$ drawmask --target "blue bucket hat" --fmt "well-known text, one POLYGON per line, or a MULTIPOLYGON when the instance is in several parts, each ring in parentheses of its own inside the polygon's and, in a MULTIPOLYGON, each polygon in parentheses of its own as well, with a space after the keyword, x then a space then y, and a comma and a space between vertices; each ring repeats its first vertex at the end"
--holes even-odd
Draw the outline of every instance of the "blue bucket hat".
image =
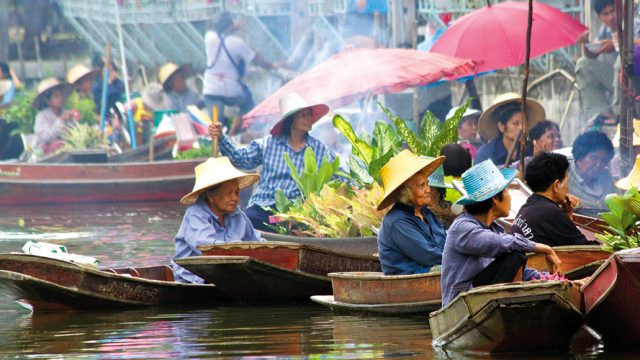
POLYGON ((469 205, 481 202, 489 199, 499 193, 510 184, 517 174, 517 170, 508 168, 499 170, 491 160, 487 160, 475 165, 463 173, 461 179, 467 194, 456 201, 456 204, 465 205, 469 205))
POLYGON ((445 177, 444 172, 443 165, 440 165, 428 178, 429 186, 431 187, 448 189, 446 188, 453 188, 452 184, 447 184, 445 181, 445 177))

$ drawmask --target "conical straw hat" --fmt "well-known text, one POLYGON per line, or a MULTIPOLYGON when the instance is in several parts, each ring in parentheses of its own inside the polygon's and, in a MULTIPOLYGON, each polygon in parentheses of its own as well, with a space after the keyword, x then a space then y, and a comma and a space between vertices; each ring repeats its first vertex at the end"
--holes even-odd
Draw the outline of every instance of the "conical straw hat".
POLYGON ((77 85, 80 81, 87 77, 97 77, 100 72, 100 69, 92 69, 88 67, 83 64, 76 64, 68 71, 66 75, 66 79, 69 84, 77 85))
POLYGON ((615 185, 619 188, 625 190, 629 190, 633 185, 637 188, 640 184, 640 155, 638 155, 635 162, 633 167, 628 176, 624 177, 617 181, 615 185))
POLYGON ((251 185, 259 180, 260 176, 254 173, 245 173, 235 168, 231 163, 228 157, 220 157, 216 158, 211 158, 195 167, 195 172, 196 180, 192 191, 181 199, 181 204, 188 205, 195 203, 199 196, 209 187, 234 179, 238 179, 239 183, 239 188, 243 189, 251 185))
POLYGON ((167 63, 161 67, 158 73, 158 78, 164 89, 167 90, 168 82, 172 75, 177 72, 181 72, 186 75, 190 70, 190 66, 187 64, 179 66, 174 63, 167 63))
POLYGON ((403 184, 414 175, 422 170, 426 170, 427 176, 433 173, 443 162, 445 158, 443 155, 437 158, 432 158, 424 156, 419 156, 413 153, 409 150, 405 149, 392 158, 384 165, 380 171, 384 189, 384 195, 377 208, 379 211, 391 205, 396 199, 395 191, 403 184))
POLYGON ((66 83, 61 83, 58 79, 54 78, 48 78, 43 80, 38 84, 37 89, 37 95, 32 103, 32 108, 39 110, 44 99, 44 94, 48 91, 58 89, 62 92, 64 98, 66 99, 74 88, 71 85, 66 83))

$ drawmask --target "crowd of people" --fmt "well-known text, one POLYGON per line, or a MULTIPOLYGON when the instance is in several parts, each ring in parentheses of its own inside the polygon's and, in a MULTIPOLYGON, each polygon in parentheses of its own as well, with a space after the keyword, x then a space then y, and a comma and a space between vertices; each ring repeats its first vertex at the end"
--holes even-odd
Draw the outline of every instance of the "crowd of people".
MULTIPOLYGON (((380 261, 385 274, 394 275, 430 272, 435 265, 441 265, 443 305, 475 286, 540 278, 539 272, 526 266, 526 251, 544 254, 552 272, 559 270, 560 261, 551 246, 591 244, 572 222, 573 211, 605 209, 605 195, 617 192, 609 166, 616 152, 607 134, 594 130, 585 131, 573 141, 569 157, 555 151, 564 148, 559 125, 546 117, 545 108, 535 99, 526 99, 526 118, 522 111, 522 98, 516 93, 500 94, 486 110, 467 108, 458 125, 459 142, 444 145, 438 158, 427 158, 404 149, 388 161, 380 172, 385 193, 377 208, 386 212, 377 236, 380 261), (520 158, 524 159, 522 178, 534 193, 519 210, 509 231, 505 232, 496 220, 508 215, 511 208, 509 185, 518 174, 520 158), (527 146, 522 154, 519 140, 526 126, 527 146), (452 181, 459 181, 465 189, 461 192, 451 186, 452 181)), ((270 231, 269 220, 276 203, 275 194, 278 189, 291 201, 302 196, 283 155, 287 153, 295 168, 304 169, 304 151, 311 147, 319 165, 324 158, 332 160, 337 156, 323 141, 310 135, 313 125, 331 111, 326 104, 311 104, 294 92, 279 98, 280 118, 267 135, 244 146, 236 144, 223 129, 233 129, 233 123, 212 123, 208 129, 210 137, 218 140, 222 157, 208 160, 197 167, 194 189, 180 201, 188 206, 176 238, 176 258, 200 255, 197 245, 235 241, 261 241, 260 231, 270 231), (240 205, 239 191, 258 183, 245 210, 240 205), (248 173, 260 167, 260 174, 248 173)), ((226 106, 238 107, 242 115, 254 106, 251 92, 242 79, 249 62, 270 70, 274 66, 255 53, 233 30, 238 26, 230 14, 223 13, 212 29, 205 34, 206 65, 202 95, 187 86, 187 79, 193 74, 189 65, 165 64, 158 72, 158 83, 149 84, 140 98, 129 104, 139 122, 152 120, 154 110, 166 109, 186 112, 188 104, 202 107, 213 116, 215 107, 221 114, 226 106)), ((108 62, 105 86, 99 67, 92 68, 79 64, 70 69, 65 84, 51 77, 40 82, 32 106, 39 111, 35 123, 36 147, 50 154, 60 146, 60 133, 77 120, 75 113, 64 108, 65 99, 74 91, 83 98, 93 98, 99 110, 104 101, 109 108, 122 99, 123 85, 114 62, 108 62)), ((594 7, 603 25, 594 42, 584 42, 585 56, 576 64, 576 78, 590 115, 615 118, 616 83, 613 79, 616 67, 614 0, 595 0, 594 7)), ((201 283, 201 279, 173 263, 177 281, 201 283)), ((0 81, 4 101, 11 98, 13 85, 0 81)), ((0 77, 9 71, 0 65, 0 77)), ((459 107, 453 107, 449 114, 453 115, 459 107)))

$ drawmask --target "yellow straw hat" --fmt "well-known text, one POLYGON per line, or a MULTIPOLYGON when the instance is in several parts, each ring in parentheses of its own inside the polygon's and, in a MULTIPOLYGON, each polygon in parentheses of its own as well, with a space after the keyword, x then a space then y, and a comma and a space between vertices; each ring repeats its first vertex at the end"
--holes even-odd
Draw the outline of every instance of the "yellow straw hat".
MULTIPOLYGON (((499 136, 498 124, 498 120, 500 112, 500 108, 504 105, 515 103, 516 104, 521 104, 521 96, 513 92, 509 92, 497 96, 492 105, 486 110, 482 114, 479 121, 479 133, 484 140, 491 141, 499 136)), ((527 98, 527 128, 529 129, 541 120, 545 119, 546 114, 542 105, 534 99, 527 98)))
POLYGON ((62 93, 64 98, 66 99, 74 88, 71 85, 66 83, 61 83, 58 79, 54 78, 46 78, 39 83, 37 87, 37 94, 35 98, 32 103, 32 107, 37 110, 39 110, 44 99, 44 96, 47 91, 60 90, 62 93))
POLYGON ((77 83, 84 79, 88 77, 97 77, 101 71, 98 69, 92 69, 83 64, 76 64, 68 71, 66 75, 66 79, 69 84, 77 85, 77 83))
POLYGON ((426 170, 427 176, 434 172, 443 162, 445 158, 444 156, 433 158, 416 155, 406 148, 392 158, 384 165, 380 171, 384 189, 384 195, 377 208, 379 211, 391 205, 395 201, 396 197, 395 191, 403 184, 414 175, 422 170, 426 170))
POLYGON ((165 90, 167 90, 169 83, 168 83, 172 75, 173 75, 177 72, 182 72, 185 78, 190 71, 190 66, 187 64, 179 66, 174 63, 167 63, 161 67, 158 73, 158 77, 160 82, 165 90))
POLYGON ((629 190, 633 185, 637 188, 640 184, 640 155, 638 155, 632 169, 627 177, 622 178, 615 183, 616 187, 625 190, 629 190))
POLYGON ((239 183, 239 188, 243 189, 251 185, 260 179, 259 175, 255 173, 245 173, 235 168, 231 163, 228 157, 220 157, 216 158, 211 158, 195 167, 195 174, 196 178, 193 191, 186 195, 181 200, 181 204, 188 205, 195 203, 199 196, 210 187, 234 179, 238 179, 239 183))

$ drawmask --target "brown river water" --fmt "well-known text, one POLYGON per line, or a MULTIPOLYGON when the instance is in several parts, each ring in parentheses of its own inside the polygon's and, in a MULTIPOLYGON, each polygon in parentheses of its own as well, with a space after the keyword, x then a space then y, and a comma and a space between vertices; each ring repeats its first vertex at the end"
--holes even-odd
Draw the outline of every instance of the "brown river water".
MULTIPOLYGON (((368 359, 391 358, 443 359, 474 358, 456 354, 440 354, 431 348, 431 336, 426 316, 391 317, 334 313, 320 306, 311 303, 256 306, 211 306, 132 309, 128 310, 69 312, 33 314, 12 301, 0 298, 0 359, 193 359, 212 358, 267 359, 299 358, 312 359, 368 359)), ((181 221, 184 208, 174 202, 117 205, 67 206, 52 206, 0 208, 0 252, 18 251, 27 240, 46 241, 65 244, 70 252, 97 257, 103 266, 116 267, 167 264, 174 250, 173 238, 181 221)), ((574 342, 571 353, 548 356, 526 356, 530 359, 639 359, 640 353, 612 353, 604 350, 598 342, 587 336, 574 342)))

